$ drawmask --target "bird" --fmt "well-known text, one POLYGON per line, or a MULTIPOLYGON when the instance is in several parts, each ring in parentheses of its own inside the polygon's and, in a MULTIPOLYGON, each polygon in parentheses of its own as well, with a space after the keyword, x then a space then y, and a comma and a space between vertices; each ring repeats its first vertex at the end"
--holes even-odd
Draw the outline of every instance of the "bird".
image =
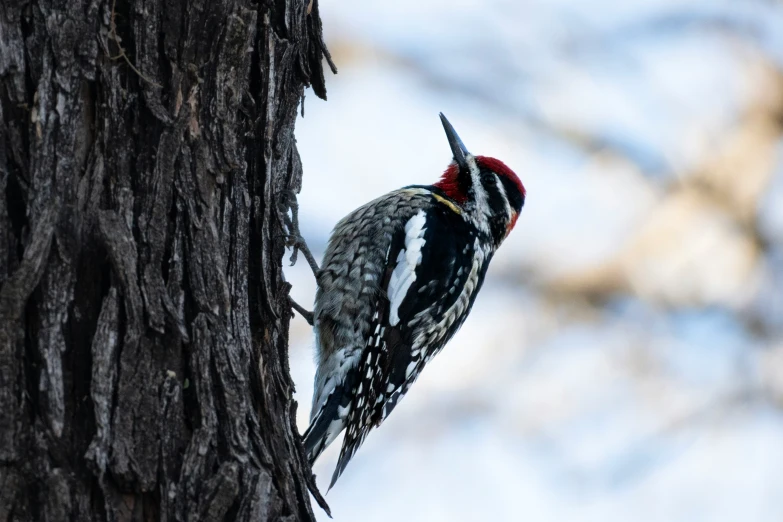
POLYGON ((470 153, 447 118, 439 114, 453 157, 441 178, 431 185, 411 185, 384 195, 356 209, 337 223, 330 237, 320 268, 311 261, 318 285, 312 315, 292 301, 292 305, 313 325, 316 340, 317 364, 310 422, 302 443, 311 466, 340 433, 345 430, 341 451, 328 489, 332 488, 370 431, 388 417, 428 363, 453 336, 466 320, 483 282, 492 257, 514 227, 525 202, 526 189, 516 174, 502 160, 470 153))

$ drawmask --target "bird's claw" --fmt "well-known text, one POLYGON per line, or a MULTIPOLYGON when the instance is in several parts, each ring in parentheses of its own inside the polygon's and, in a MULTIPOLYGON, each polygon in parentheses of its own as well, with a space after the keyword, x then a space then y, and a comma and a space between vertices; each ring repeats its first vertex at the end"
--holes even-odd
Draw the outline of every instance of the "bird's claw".
POLYGON ((313 326, 314 316, 313 312, 307 310, 291 298, 289 296, 289 301, 292 308, 298 312, 311 326, 313 326))
POLYGON ((278 211, 280 219, 286 229, 285 238, 285 246, 292 249, 292 253, 290 257, 290 266, 294 266, 298 258, 298 253, 302 251, 317 281, 319 269, 318 265, 307 245, 299 230, 298 213, 298 203, 296 199, 296 194, 291 190, 286 190, 278 195, 278 211), (291 215, 287 214, 289 209, 291 210, 291 215))

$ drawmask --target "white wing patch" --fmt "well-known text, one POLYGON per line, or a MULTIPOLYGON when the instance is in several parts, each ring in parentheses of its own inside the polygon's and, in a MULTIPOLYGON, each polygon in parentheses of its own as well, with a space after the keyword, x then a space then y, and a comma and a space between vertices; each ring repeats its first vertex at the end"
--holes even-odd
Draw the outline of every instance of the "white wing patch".
POLYGON ((389 281, 388 290, 388 295, 390 302, 389 324, 395 327, 399 322, 399 308, 410 287, 416 279, 416 268, 422 260, 422 249, 425 242, 423 238, 426 228, 426 214, 422 209, 405 224, 405 245, 398 255, 397 263, 389 281))

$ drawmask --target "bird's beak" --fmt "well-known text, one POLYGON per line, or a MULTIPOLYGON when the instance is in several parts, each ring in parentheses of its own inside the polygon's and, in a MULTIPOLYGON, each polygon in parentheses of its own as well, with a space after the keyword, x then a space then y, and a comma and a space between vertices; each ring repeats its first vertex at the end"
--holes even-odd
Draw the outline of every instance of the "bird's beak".
POLYGON ((469 169, 467 157, 470 154, 455 130, 443 113, 440 113, 440 117, 452 151, 454 159, 460 169, 469 169))

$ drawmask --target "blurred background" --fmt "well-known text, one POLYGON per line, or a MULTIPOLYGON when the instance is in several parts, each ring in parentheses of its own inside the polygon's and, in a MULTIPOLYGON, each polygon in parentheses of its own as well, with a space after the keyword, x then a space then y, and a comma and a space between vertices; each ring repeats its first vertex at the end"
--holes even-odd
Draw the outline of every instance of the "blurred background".
MULTIPOLYGON (((516 171, 528 190, 527 202, 516 228, 493 261, 484 287, 465 326, 427 369, 382 428, 374 430, 327 498, 337 521, 783 521, 783 0, 400 0, 385 2, 321 0, 320 6, 328 44, 340 73, 328 79, 328 104, 309 95, 296 130, 305 173, 300 202, 303 234, 319 260, 333 224, 357 206, 401 185, 434 183, 451 158, 437 114, 443 110, 472 152, 498 157, 516 171)), ((297 316, 291 331, 291 367, 297 387, 300 429, 307 427, 314 372, 312 330, 297 316)), ((298 302, 311 304, 316 287, 304 261, 286 271, 298 302)), ((339 452, 340 438, 314 467, 321 487, 326 489, 339 452)))

